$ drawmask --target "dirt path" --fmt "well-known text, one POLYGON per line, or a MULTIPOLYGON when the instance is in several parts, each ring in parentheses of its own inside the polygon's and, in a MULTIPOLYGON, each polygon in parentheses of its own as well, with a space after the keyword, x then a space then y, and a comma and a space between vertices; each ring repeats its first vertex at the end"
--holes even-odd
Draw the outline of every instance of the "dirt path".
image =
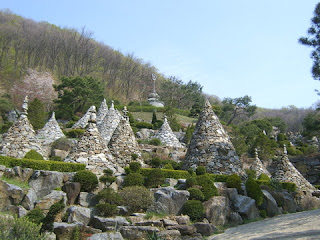
POLYGON ((290 214, 281 215, 271 218, 266 219, 259 221, 250 223, 227 229, 224 233, 216 235, 210 236, 207 240, 246 240, 279 239, 320 239, 320 209, 316 210, 302 212, 290 214))

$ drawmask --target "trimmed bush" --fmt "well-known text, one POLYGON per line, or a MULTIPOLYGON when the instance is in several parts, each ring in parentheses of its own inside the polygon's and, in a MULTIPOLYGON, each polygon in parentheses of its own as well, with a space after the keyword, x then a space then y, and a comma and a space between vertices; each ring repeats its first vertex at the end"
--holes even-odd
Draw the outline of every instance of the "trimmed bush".
POLYGON ((129 167, 132 173, 133 172, 138 172, 139 171, 141 167, 141 163, 137 162, 131 162, 129 165, 129 167))
POLYGON ((146 122, 136 122, 135 124, 135 128, 136 127, 139 129, 143 128, 152 129, 153 128, 153 124, 146 122))
POLYGON ((159 168, 161 166, 162 162, 162 160, 158 157, 152 157, 151 162, 150 163, 153 168, 159 168))
POLYGON ((201 186, 201 190, 204 195, 205 199, 205 200, 209 200, 210 198, 214 196, 218 196, 218 191, 216 187, 214 186, 214 182, 212 181, 208 175, 200 175, 196 177, 196 183, 201 186))
POLYGON ((86 170, 81 170, 76 173, 73 179, 74 182, 79 182, 81 186, 81 191, 90 192, 96 188, 98 184, 98 179, 96 175, 90 171, 86 170))
POLYGON ((188 200, 183 206, 181 212, 181 213, 189 216, 192 221, 199 221, 203 219, 204 213, 204 208, 201 202, 197 200, 188 200))
POLYGON ((125 177, 124 181, 124 185, 125 187, 132 186, 143 186, 144 184, 144 178, 140 173, 136 173, 134 172, 129 174, 125 177))
POLYGON ((138 158, 138 154, 132 153, 134 154, 131 154, 132 161, 133 159, 134 161, 138 158))
POLYGON ((256 171, 251 169, 245 169, 245 171, 247 175, 248 178, 256 179, 257 178, 256 173, 256 171))
POLYGON ((110 184, 116 181, 116 177, 114 176, 108 176, 104 175, 100 177, 99 180, 101 182, 106 183, 104 184, 108 183, 110 184))
POLYGON ((60 157, 58 156, 51 156, 50 155, 49 160, 54 161, 59 161, 60 162, 64 160, 60 157))
POLYGON ((121 204, 121 199, 120 195, 111 188, 105 188, 97 194, 97 197, 100 203, 106 203, 118 205, 121 204))
POLYGON ((188 188, 192 188, 197 185, 197 182, 196 177, 190 177, 186 179, 186 187, 188 188))
POLYGON ((95 206, 95 207, 97 211, 99 216, 104 217, 111 217, 116 215, 117 213, 117 205, 106 203, 100 203, 95 206))
POLYGON ((205 198, 204 195, 199 188, 188 188, 187 191, 189 191, 190 195, 189 200, 195 200, 204 201, 205 198))
POLYGON ((26 159, 39 160, 43 160, 43 156, 35 150, 34 151, 33 149, 29 151, 25 154, 24 158, 26 159))
POLYGON ((196 169, 196 175, 204 175, 206 172, 206 168, 203 166, 198 166, 196 169))
POLYGON ((226 183, 228 188, 236 188, 239 194, 242 194, 243 192, 241 186, 241 180, 240 176, 236 175, 238 174, 233 174, 229 176, 228 177, 226 183))
POLYGON ((119 193, 123 201, 123 204, 128 207, 130 212, 134 212, 142 210, 145 210, 152 204, 153 200, 153 195, 150 191, 150 190, 144 187, 140 186, 129 186, 131 187, 126 187, 119 193))
POLYGON ((162 169, 154 168, 156 169, 152 169, 146 178, 145 185, 146 183, 146 187, 157 187, 162 184, 163 184, 164 180, 164 175, 161 170, 162 169))
POLYGON ((258 176, 258 180, 269 181, 270 181, 270 177, 266 174, 265 173, 261 173, 259 177, 258 176))
POLYGON ((38 208, 34 208, 36 209, 31 210, 27 213, 25 217, 30 221, 38 225, 42 222, 45 216, 43 212, 38 208))
POLYGON ((154 138, 150 140, 149 143, 151 145, 157 146, 161 145, 161 143, 160 139, 156 138, 154 138))
POLYGON ((289 192, 295 192, 296 190, 296 185, 295 183, 287 182, 282 182, 281 184, 283 189, 289 190, 287 191, 289 192))
MULTIPOLYGON (((164 178, 184 179, 186 179, 192 176, 186 171, 180 170, 178 170, 164 169, 160 169, 162 173, 164 178)), ((150 168, 141 168, 140 170, 140 174, 141 174, 145 177, 149 176, 150 172, 154 169, 150 168)))
POLYGON ((247 195, 256 201, 256 205, 260 207, 263 202, 263 194, 258 183, 253 179, 251 178, 249 178, 246 183, 246 185, 247 195))
POLYGON ((173 166, 169 163, 168 163, 166 164, 165 164, 163 168, 166 169, 174 170, 173 166))
POLYGON ((208 174, 208 175, 213 182, 226 182, 229 175, 219 174, 208 174))

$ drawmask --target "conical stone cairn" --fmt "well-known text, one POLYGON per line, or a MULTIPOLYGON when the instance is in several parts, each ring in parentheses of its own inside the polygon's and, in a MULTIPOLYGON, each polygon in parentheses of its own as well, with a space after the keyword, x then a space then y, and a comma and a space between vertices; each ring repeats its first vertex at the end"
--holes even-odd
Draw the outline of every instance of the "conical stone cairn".
POLYGON ((206 101, 204 109, 200 115, 193 134, 186 156, 184 163, 184 168, 189 168, 196 169, 197 166, 206 166, 207 172, 217 174, 242 174, 243 170, 241 161, 237 155, 228 135, 221 124, 218 118, 213 111, 209 102, 210 101, 206 101))
POLYGON ((90 118, 90 112, 94 109, 92 108, 96 106, 91 106, 83 116, 72 126, 72 129, 85 129, 88 124, 88 122, 90 118))
POLYGON ((103 120, 98 126, 99 131, 104 140, 105 140, 106 144, 108 144, 113 134, 119 123, 121 118, 121 114, 118 111, 118 110, 114 108, 114 103, 112 100, 112 103, 103 120))
POLYGON ((40 143, 36 137, 35 132, 27 117, 28 105, 28 98, 26 95, 24 102, 22 106, 22 111, 21 115, 17 121, 9 128, 7 133, 3 135, 3 140, 1 143, 1 149, 0 154, 3 155, 16 158, 23 158, 27 152, 31 150, 35 150, 40 154, 45 157, 45 155, 40 143))
POLYGON ((282 157, 278 160, 276 169, 272 176, 272 178, 278 181, 283 182, 291 182, 296 184, 297 189, 303 191, 312 192, 317 189, 313 186, 307 181, 303 176, 293 165, 290 161, 287 154, 286 146, 284 144, 284 152, 282 157))
POLYGON ((106 101, 106 99, 104 99, 100 106, 98 111, 97 114, 97 125, 99 126, 103 120, 106 115, 108 111, 108 107, 106 101))
POLYGON ((265 167, 259 158, 258 154, 258 150, 256 148, 255 150, 255 158, 253 163, 250 167, 250 169, 255 170, 256 172, 257 177, 258 177, 263 173, 267 175, 269 177, 271 177, 271 175, 267 169, 265 167))
POLYGON ((141 153, 133 131, 130 125, 129 121, 129 117, 125 114, 127 114, 126 106, 124 110, 124 115, 120 121, 112 136, 108 145, 110 150, 112 154, 115 158, 118 164, 122 167, 124 167, 128 165, 131 161, 139 161, 141 156, 141 153), (133 155, 134 153, 137 157, 137 159, 133 160, 132 154, 133 155))
POLYGON ((51 117, 49 120, 41 130, 39 130, 36 136, 39 141, 41 142, 43 149, 45 152, 46 156, 49 156, 51 148, 51 144, 56 140, 65 136, 60 127, 55 117, 55 113, 53 112, 51 117))
POLYGON ((168 122, 166 117, 164 118, 164 122, 163 124, 159 130, 155 135, 154 138, 156 138, 160 139, 161 143, 167 146, 177 148, 184 148, 184 147, 179 141, 173 132, 168 122))
POLYGON ((67 158, 66 161, 72 162, 76 162, 86 164, 88 170, 90 170, 96 174, 102 174, 103 170, 107 167, 113 169, 117 168, 113 161, 114 160, 108 148, 100 134, 97 128, 96 123, 96 109, 93 105, 90 109, 90 117, 88 120, 88 124, 87 128, 85 132, 74 148, 72 149, 67 158))

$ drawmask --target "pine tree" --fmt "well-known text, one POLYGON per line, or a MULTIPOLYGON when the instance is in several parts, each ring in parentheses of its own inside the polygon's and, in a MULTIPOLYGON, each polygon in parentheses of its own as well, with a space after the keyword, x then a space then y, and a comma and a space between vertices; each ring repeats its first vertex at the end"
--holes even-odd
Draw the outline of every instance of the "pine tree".
POLYGON ((28 118, 30 122, 35 130, 42 129, 45 124, 47 115, 45 111, 45 107, 44 105, 39 99, 35 98, 35 99, 31 101, 29 106, 28 113, 28 118))

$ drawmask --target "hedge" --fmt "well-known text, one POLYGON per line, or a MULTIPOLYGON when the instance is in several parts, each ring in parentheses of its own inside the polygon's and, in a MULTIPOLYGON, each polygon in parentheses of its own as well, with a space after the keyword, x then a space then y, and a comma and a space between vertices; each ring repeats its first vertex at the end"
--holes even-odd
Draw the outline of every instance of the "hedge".
POLYGON ((213 182, 226 182, 229 175, 219 174, 213 174, 207 173, 207 174, 213 182))
MULTIPOLYGON (((127 106, 127 110, 130 112, 153 112, 155 109, 158 112, 163 112, 167 109, 163 107, 145 106, 127 106)), ((180 115, 187 116, 191 113, 189 112, 191 111, 185 110, 174 108, 175 113, 180 115)), ((124 106, 125 105, 115 105, 115 109, 116 108, 119 110, 123 110, 124 106)))
MULTIPOLYGON (((191 177, 191 175, 186 171, 180 170, 162 169, 161 170, 164 176, 164 178, 184 179, 191 177)), ((154 169, 150 168, 141 168, 139 173, 146 177, 148 177, 149 173, 154 169)))
POLYGON ((24 159, 20 159, 4 156, 0 156, 0 165, 4 165, 11 168, 17 166, 19 166, 23 168, 31 168, 35 170, 46 170, 64 172, 74 172, 85 169, 85 164, 73 163, 60 162, 54 161, 38 160, 24 159))

